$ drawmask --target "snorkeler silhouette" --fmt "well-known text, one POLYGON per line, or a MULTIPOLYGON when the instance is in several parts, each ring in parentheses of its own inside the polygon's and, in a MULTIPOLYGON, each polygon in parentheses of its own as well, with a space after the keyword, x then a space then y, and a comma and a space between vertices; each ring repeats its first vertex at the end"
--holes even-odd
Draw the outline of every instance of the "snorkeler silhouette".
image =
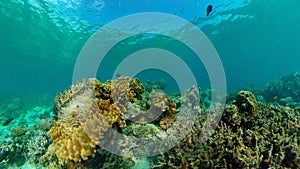
POLYGON ((208 5, 206 9, 206 16, 208 16, 211 12, 213 10, 213 6, 212 5, 208 5))

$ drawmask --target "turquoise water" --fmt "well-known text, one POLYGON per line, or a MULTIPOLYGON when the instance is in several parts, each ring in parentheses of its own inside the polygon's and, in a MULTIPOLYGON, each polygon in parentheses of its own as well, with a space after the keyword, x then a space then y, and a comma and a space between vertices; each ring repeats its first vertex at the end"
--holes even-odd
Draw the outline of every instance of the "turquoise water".
POLYGON ((158 1, 146 1, 142 3, 134 1, 120 1, 102 2, 96 5, 91 1, 14 1, 1 1, 1 13, 0 17, 2 37, 0 41, 1 47, 1 80, 0 93, 7 94, 19 94, 52 93, 60 90, 70 85, 74 64, 81 48, 89 37, 99 28, 113 19, 137 12, 146 12, 150 11, 174 14, 194 22, 209 38, 220 55, 225 71, 229 90, 250 85, 261 86, 273 79, 299 70, 299 54, 298 41, 300 37, 299 31, 300 25, 298 21, 300 17, 298 13, 300 6, 299 1, 237 1, 216 1, 212 4, 215 8, 209 17, 205 17, 205 8, 210 1, 176 2, 167 1, 163 3, 158 1))
MULTIPOLYGON (((40 119, 46 119, 53 116, 52 109, 54 97, 59 92, 64 90, 72 84, 73 70, 78 56, 85 43, 99 28, 120 17, 140 12, 163 12, 181 17, 191 22, 204 32, 219 54, 226 75, 227 89, 231 91, 237 91, 248 87, 252 88, 261 89, 274 79, 300 71, 300 49, 299 45, 300 37, 300 1, 296 0, 281 1, 277 0, 192 0, 188 1, 174 0, 163 1, 157 0, 69 0, 1 0, 0 5, 0 79, 1 124, 11 117, 15 118, 10 125, 1 128, 4 134, 0 137, 1 140, 7 140, 10 130, 18 126, 26 126, 30 127, 39 124, 40 119), (210 4, 214 6, 213 11, 206 17, 206 7, 210 4)), ((145 47, 157 47, 172 51, 182 58, 196 75, 198 84, 203 88, 210 87, 209 77, 202 63, 192 57, 193 53, 187 51, 184 46, 179 43, 169 44, 172 40, 164 40, 164 36, 154 40, 144 40, 142 44, 137 43, 141 37, 137 36, 127 40, 123 46, 110 53, 102 66, 103 70, 97 73, 97 78, 104 81, 115 77, 114 69, 121 60, 131 53, 145 47)), ((148 80, 154 82, 163 79, 166 86, 166 92, 173 93, 179 90, 175 80, 169 74, 156 70, 147 70, 139 73, 136 77, 146 84, 148 80)), ((277 98, 278 93, 272 93, 267 98, 277 98)), ((300 101, 296 94, 293 101, 300 101)))

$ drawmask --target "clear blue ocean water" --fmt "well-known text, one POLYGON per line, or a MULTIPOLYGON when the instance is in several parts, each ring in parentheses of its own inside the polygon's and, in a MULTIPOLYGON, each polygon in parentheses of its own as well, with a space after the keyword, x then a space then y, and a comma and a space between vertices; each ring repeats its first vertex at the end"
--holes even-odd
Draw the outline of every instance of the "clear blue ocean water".
MULTIPOLYGON (((126 1, 118 0, 106 1, 62 1, 58 0, 40 1, 27 1, 3 0, 1 4, 0 21, 1 19, 0 59, 1 78, 0 91, 1 95, 30 95, 50 93, 55 93, 65 88, 71 84, 74 65, 80 51, 84 44, 91 35, 102 26, 117 18, 139 12, 162 12, 176 15, 195 23, 206 35, 217 50, 225 70, 228 88, 231 89, 242 88, 246 85, 263 86, 268 82, 279 77, 299 70, 299 49, 298 41, 300 37, 299 31, 300 25, 299 21, 300 17, 298 13, 300 4, 297 0, 286 1, 242 0, 226 1, 210 1, 206 0, 182 1, 136 1, 132 0, 126 1), (215 6, 211 14, 206 18, 206 7, 209 3, 215 6)), ((207 79, 199 81, 202 86, 208 86, 207 79)))

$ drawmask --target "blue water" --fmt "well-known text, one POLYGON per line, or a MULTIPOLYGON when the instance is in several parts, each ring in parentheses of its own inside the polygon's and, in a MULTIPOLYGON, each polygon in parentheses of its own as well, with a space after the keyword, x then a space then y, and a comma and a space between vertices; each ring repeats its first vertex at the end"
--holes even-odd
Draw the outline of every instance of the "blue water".
MULTIPOLYGON (((71 85, 73 68, 77 57, 86 40, 98 29, 102 26, 117 18, 138 12, 163 12, 176 15, 195 23, 208 37, 218 52, 226 73, 227 85, 229 89, 242 88, 246 85, 262 86, 269 81, 292 72, 299 71, 299 51, 298 42, 300 38, 299 27, 300 29, 299 16, 300 3, 296 0, 286 1, 273 1, 255 0, 241 1, 237 0, 231 1, 175 1, 126 1, 90 1, 61 1, 57 0, 49 1, 42 0, 38 1, 14 1, 3 0, 0 5, 1 36, 0 43, 0 52, 1 60, 0 64, 1 74, 0 94, 5 95, 25 95, 47 93, 55 93, 71 85), (205 9, 208 4, 212 4, 215 8, 207 18, 205 9)), ((198 82, 202 86, 210 86, 206 79, 198 82)))

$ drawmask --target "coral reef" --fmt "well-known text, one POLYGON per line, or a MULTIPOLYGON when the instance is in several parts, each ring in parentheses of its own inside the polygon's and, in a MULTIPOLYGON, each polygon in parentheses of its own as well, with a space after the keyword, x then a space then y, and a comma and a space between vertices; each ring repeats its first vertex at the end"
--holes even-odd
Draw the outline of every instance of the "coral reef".
POLYGON ((27 130, 27 128, 17 127, 11 130, 11 135, 12 139, 14 139, 26 134, 27 130))
POLYGON ((51 169, 62 169, 63 167, 64 166, 60 165, 59 161, 55 153, 55 146, 56 145, 52 144, 48 146, 47 150, 39 159, 39 164, 43 167, 45 167, 51 169))
POLYGON ((159 122, 159 126, 164 129, 166 129, 170 127, 174 122, 176 118, 176 103, 171 99, 164 93, 156 91, 153 91, 148 95, 149 103, 150 101, 149 105, 151 105, 148 111, 153 119, 157 119, 159 122))
POLYGON ((73 127, 73 128, 69 130, 63 126, 59 124, 55 123, 50 130, 49 133, 50 134, 52 139, 55 144, 55 152, 58 158, 61 163, 66 163, 72 160, 75 162, 79 162, 82 160, 87 160, 89 156, 93 155, 95 152, 96 143, 92 141, 90 137, 86 134, 82 127, 83 126, 73 127))
POLYGON ((131 135, 136 137, 139 138, 150 138, 158 134, 162 133, 162 131, 156 125, 152 124, 144 124, 136 123, 138 124, 130 125, 123 130, 123 133, 127 135, 131 135))
POLYGON ((3 160, 7 160, 7 158, 10 152, 12 151, 9 145, 10 144, 5 143, 7 144, 3 143, 5 144, 1 144, 0 147, 0 162, 5 161, 3 160))
MULTIPOLYGON (((69 168, 87 168, 91 169, 106 168, 122 168, 139 167, 134 165, 139 159, 131 155, 141 156, 148 153, 160 153, 159 156, 151 158, 152 168, 280 168, 300 168, 300 111, 291 103, 297 101, 298 94, 291 95, 289 90, 287 97, 279 95, 277 100, 292 107, 279 105, 275 103, 268 103, 261 98, 257 98, 252 92, 244 90, 239 92, 225 105, 225 109, 219 123, 207 120, 208 115, 214 116, 223 105, 217 103, 213 105, 207 97, 211 96, 210 92, 218 92, 211 89, 203 92, 204 100, 199 96, 199 86, 192 86, 181 94, 169 96, 156 88, 162 88, 149 82, 145 87, 138 79, 120 76, 115 80, 109 80, 103 83, 95 79, 89 79, 73 85, 56 96, 53 108, 54 114, 53 120, 49 120, 50 112, 46 109, 37 108, 36 112, 28 116, 40 117, 34 126, 27 126, 13 127, 15 123, 21 124, 23 120, 17 120, 6 126, 9 139, 0 143, 0 168, 6 168, 11 165, 20 167, 28 160, 34 168, 60 169, 69 168), (111 147, 116 147, 126 156, 120 157, 101 148, 102 144, 111 147), (203 130, 206 125, 217 129, 203 143, 201 137, 209 132, 203 130), (141 151, 139 143, 149 144, 151 148, 141 151), (123 136, 117 137, 111 130, 119 132, 123 136), (130 135, 133 139, 128 139, 130 135)), ((298 74, 294 74, 287 78, 281 80, 288 84, 279 84, 296 86, 298 74)))
MULTIPOLYGON (((54 121, 49 133, 55 145, 55 152, 58 158, 61 163, 67 163, 70 161, 79 162, 82 160, 86 160, 90 156, 94 155, 96 151, 95 147, 98 141, 98 136, 104 133, 100 132, 106 129, 108 125, 105 122, 103 116, 99 111, 99 109, 96 103, 93 98, 94 94, 92 90, 89 87, 90 83, 92 83, 92 79, 88 82, 82 82, 86 85, 77 85, 82 87, 81 92, 74 95, 67 105, 66 103, 64 107, 58 107, 62 104, 59 102, 57 106, 60 113, 57 113, 57 120, 54 121), (99 130, 100 133, 96 133, 95 130, 99 130), (101 118, 104 123, 101 124, 101 118), (100 119, 96 118, 98 115, 100 119), (92 127, 91 125, 96 125, 92 127)), ((62 95, 57 95, 60 97, 62 95)))
POLYGON ((49 138, 49 136, 45 131, 41 131, 37 130, 29 139, 27 143, 27 151, 26 155, 30 162, 38 165, 39 159, 42 155, 46 153, 47 149, 47 148, 51 142, 49 138))
POLYGON ((115 126, 122 128, 126 127, 126 115, 129 104, 144 105, 141 101, 143 90, 143 86, 139 80, 137 79, 126 77, 120 77, 116 80, 108 80, 107 82, 103 83, 95 79, 89 79, 77 84, 73 85, 65 91, 56 96, 54 108, 55 116, 53 124, 49 132, 55 146, 55 152, 61 164, 70 164, 74 162, 81 162, 88 159, 90 156, 94 156, 96 152, 96 145, 100 145, 106 131, 111 127, 115 126))
POLYGON ((257 108, 257 102, 255 97, 254 94, 248 91, 241 91, 237 94, 236 98, 237 99, 233 101, 233 105, 234 104, 240 109, 238 110, 246 114, 246 116, 250 117, 254 117, 256 116, 257 108))
POLYGON ((199 142, 199 135, 202 131, 200 127, 205 120, 209 110, 205 110, 198 116, 191 133, 178 145, 173 148, 168 152, 157 157, 157 161, 152 164, 152 168, 300 168, 300 147, 299 145, 300 113, 297 111, 288 107, 278 106, 270 104, 261 103, 257 103, 253 94, 247 91, 241 91, 236 98, 231 104, 227 105, 222 117, 215 131, 207 141, 202 143, 199 142))
POLYGON ((30 157, 27 153, 27 141, 33 134, 26 128, 22 128, 18 127, 11 130, 11 141, 0 143, 0 159, 1 165, 7 166, 12 165, 19 166, 23 165, 26 161, 26 159, 30 157))
POLYGON ((263 91, 262 90, 262 94, 267 101, 271 101, 283 99, 289 97, 291 97, 293 101, 298 102, 300 101, 300 74, 297 72, 282 77, 267 84, 263 91))
POLYGON ((135 163, 134 162, 131 158, 126 158, 113 154, 102 149, 97 149, 97 151, 94 158, 84 161, 80 163, 72 163, 68 165, 68 168, 93 169, 99 169, 117 168, 124 169, 133 167, 135 163))
POLYGON ((52 124, 52 120, 50 119, 40 119, 40 121, 38 125, 39 129, 43 131, 48 131, 50 129, 52 124))

